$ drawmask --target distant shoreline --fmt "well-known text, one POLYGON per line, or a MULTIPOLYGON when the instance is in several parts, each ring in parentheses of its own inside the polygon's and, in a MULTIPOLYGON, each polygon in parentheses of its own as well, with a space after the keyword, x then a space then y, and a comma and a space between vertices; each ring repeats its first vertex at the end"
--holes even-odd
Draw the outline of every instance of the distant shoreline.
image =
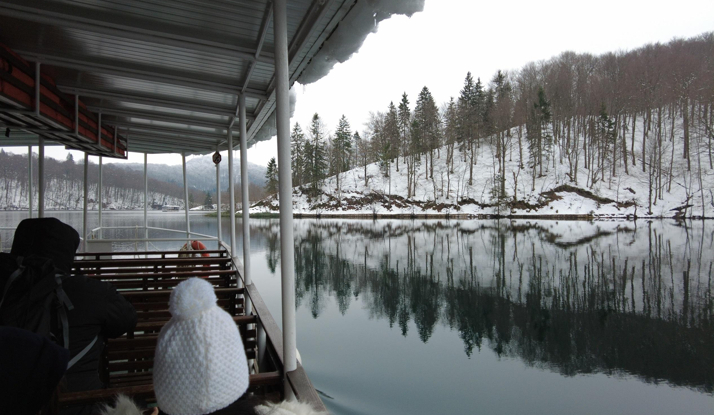
MULTIPOLYGON (((642 215, 635 216, 631 214, 626 215, 606 214, 536 214, 530 215, 516 214, 508 215, 486 214, 458 213, 449 214, 443 213, 372 213, 356 212, 352 213, 318 212, 293 212, 293 217, 297 219, 363 219, 367 220, 386 219, 408 220, 412 219, 433 220, 466 220, 509 219, 558 220, 586 221, 609 220, 613 219, 633 221, 640 220, 679 220, 683 219, 690 220, 712 220, 714 217, 688 216, 686 218, 670 216, 642 215)), ((256 219, 279 219, 279 212, 252 212, 249 217, 256 219)), ((103 210, 103 213, 143 213, 143 209, 127 209, 125 210, 103 210)), ((202 215, 210 217, 216 217, 218 213, 207 211, 188 211, 192 215, 202 215)), ((154 214, 160 213, 173 215, 178 214, 184 215, 186 211, 166 212, 158 210, 148 210, 147 213, 154 214)), ((83 210, 47 210, 48 213, 79 213, 83 210)), ((27 212, 27 209, 0 210, 0 212, 27 212)), ((230 217, 228 211, 222 211, 222 217, 230 217)), ((236 217, 241 218, 242 212, 236 211, 236 217)), ((87 212, 98 213, 96 209, 87 212)))

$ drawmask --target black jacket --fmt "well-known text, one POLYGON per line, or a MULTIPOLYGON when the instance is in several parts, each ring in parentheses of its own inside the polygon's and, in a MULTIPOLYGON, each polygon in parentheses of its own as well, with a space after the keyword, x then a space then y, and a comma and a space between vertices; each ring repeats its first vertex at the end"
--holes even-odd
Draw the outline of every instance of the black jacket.
POLYGON ((111 284, 82 276, 73 276, 63 281, 63 288, 74 305, 74 309, 67 312, 69 324, 70 356, 74 357, 84 349, 98 335, 98 340, 89 352, 66 373, 68 391, 76 391, 98 389, 104 386, 100 380, 98 371, 99 361, 106 339, 118 337, 135 328, 137 321, 137 316, 134 308, 125 298, 121 296, 111 284))

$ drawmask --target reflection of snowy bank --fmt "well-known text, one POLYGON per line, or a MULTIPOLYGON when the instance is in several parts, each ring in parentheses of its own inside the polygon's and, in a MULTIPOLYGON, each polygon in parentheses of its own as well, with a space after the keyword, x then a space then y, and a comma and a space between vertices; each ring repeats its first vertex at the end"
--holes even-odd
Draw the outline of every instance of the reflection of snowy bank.
MULTIPOLYGON (((396 272, 412 269, 442 284, 475 284, 482 288, 497 289, 514 299, 523 298, 524 291, 534 280, 546 290, 543 301, 558 301, 589 284, 596 282, 621 302, 626 300, 628 311, 644 312, 647 307, 658 307, 660 313, 675 313, 695 297, 710 302, 709 288, 710 258, 703 254, 710 249, 711 230, 701 222, 693 222, 688 228, 671 221, 592 221, 477 220, 461 221, 429 220, 304 220, 295 220, 296 251, 316 250, 323 255, 372 270, 392 269, 396 272)), ((270 234, 277 234, 277 221, 263 221, 257 227, 270 234)), ((276 256, 279 244, 275 243, 276 256)))

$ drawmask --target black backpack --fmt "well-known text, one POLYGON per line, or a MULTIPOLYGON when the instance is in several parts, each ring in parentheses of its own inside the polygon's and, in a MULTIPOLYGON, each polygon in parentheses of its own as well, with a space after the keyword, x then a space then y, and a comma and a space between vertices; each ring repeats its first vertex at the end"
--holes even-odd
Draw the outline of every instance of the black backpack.
MULTIPOLYGON (((0 326, 10 326, 28 330, 47 337, 69 350, 69 324, 66 312, 74 308, 62 285, 65 280, 71 276, 56 267, 51 259, 36 256, 18 257, 5 253, 0 253, 0 326)), ((97 341, 96 337, 91 343, 69 361, 68 369, 88 353, 97 341)))

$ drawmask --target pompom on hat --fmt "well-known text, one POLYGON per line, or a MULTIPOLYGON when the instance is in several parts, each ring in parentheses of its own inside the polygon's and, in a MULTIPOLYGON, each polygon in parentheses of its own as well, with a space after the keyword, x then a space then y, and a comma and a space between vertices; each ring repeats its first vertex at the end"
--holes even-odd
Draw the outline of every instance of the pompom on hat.
POLYGON ((244 347, 237 327, 231 316, 217 306, 217 300, 212 284, 200 278, 191 278, 176 286, 170 295, 169 308, 172 318, 162 329, 159 335, 155 354, 153 378, 155 394, 159 408, 168 415, 206 415, 224 408, 233 403, 245 393, 249 385, 249 375, 244 347))

